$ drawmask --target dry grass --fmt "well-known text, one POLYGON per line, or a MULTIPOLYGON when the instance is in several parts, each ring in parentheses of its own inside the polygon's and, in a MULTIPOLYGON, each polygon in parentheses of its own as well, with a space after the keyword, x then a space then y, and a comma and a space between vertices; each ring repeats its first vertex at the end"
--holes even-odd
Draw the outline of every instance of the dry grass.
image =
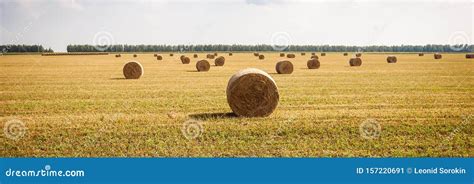
POLYGON ((291 60, 295 69, 292 75, 276 75, 274 71, 275 64, 280 58, 278 53, 265 53, 267 62, 260 62, 250 53, 234 53, 233 57, 227 58, 225 67, 214 67, 208 72, 194 72, 196 59, 192 59, 191 65, 182 65, 178 56, 171 57, 162 52, 163 61, 157 62, 152 54, 142 54, 137 58, 125 53, 119 58, 112 56, 76 56, 46 57, 30 55, 0 56, 0 98, 1 130, 7 120, 16 119, 24 121, 28 129, 24 137, 18 140, 10 140, 0 133, 0 156, 4 157, 149 156, 159 157, 168 156, 178 157, 187 156, 219 157, 234 156, 263 156, 305 157, 402 156, 412 157, 435 156, 472 157, 474 152, 473 120, 463 121, 463 116, 472 114, 474 107, 474 62, 465 58, 465 54, 443 54, 442 60, 436 60, 432 57, 420 57, 416 54, 397 54, 398 61, 396 65, 386 63, 386 54, 364 53, 362 67, 349 67, 347 58, 341 53, 329 53, 321 61, 321 67, 317 70, 307 69, 306 63, 309 58, 298 56, 291 60), (270 73, 277 83, 280 93, 280 102, 274 113, 267 118, 238 118, 220 114, 231 112, 226 100, 226 86, 230 76, 239 70, 248 67, 260 68, 270 73), (138 60, 148 73, 138 80, 123 80, 122 68, 125 63, 132 60, 138 60), (200 137, 190 140, 186 139, 181 132, 182 124, 190 118, 200 119, 205 129, 200 137), (359 125, 368 119, 376 120, 381 126, 380 138, 366 139, 359 134, 359 125))

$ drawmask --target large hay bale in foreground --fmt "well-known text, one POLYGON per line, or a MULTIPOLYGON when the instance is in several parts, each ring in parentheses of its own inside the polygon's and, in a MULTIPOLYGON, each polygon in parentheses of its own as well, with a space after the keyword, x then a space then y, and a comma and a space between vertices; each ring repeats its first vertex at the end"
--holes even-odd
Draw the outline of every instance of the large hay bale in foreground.
POLYGON ((139 62, 133 61, 132 62, 128 62, 128 63, 124 65, 123 69, 123 73, 126 79, 138 79, 143 75, 144 71, 143 67, 142 66, 139 62))
POLYGON ((287 58, 295 58, 296 57, 295 54, 287 54, 287 58))
POLYGON ((164 58, 160 55, 158 55, 156 56, 157 60, 162 60, 164 58))
POLYGON ((250 117, 265 117, 270 115, 277 107, 279 100, 279 94, 277 85, 270 75, 261 70, 253 68, 250 68, 239 71, 230 78, 226 91, 228 104, 234 113, 239 116, 250 117))
POLYGON ((280 57, 285 57, 285 53, 280 53, 280 57))
POLYGON ((346 52, 347 53, 343 53, 343 56, 348 56, 348 53, 346 52))
POLYGON ((362 53, 356 53, 356 57, 361 57, 362 55, 362 53))
POLYGON ((184 57, 183 56, 181 60, 182 64, 189 64, 190 62, 190 58, 185 56, 184 57))
POLYGON ((387 57, 387 62, 390 63, 396 63, 397 61, 397 60, 396 56, 391 55, 387 57))
POLYGON ((258 56, 260 60, 266 59, 265 58, 265 56, 264 55, 260 55, 258 56))
POLYGON ((196 68, 198 72, 207 71, 209 71, 210 67, 210 65, 208 61, 206 60, 201 60, 196 63, 196 68))
POLYGON ((308 69, 319 69, 320 67, 320 63, 318 59, 311 59, 307 61, 307 65, 308 69))
POLYGON ((289 61, 281 61, 276 64, 276 70, 278 74, 291 74, 293 71, 293 64, 289 61))
POLYGON ((321 56, 326 56, 326 53, 321 53, 321 56))
POLYGON ((313 55, 312 54, 311 59, 318 59, 320 58, 316 55, 313 55))
POLYGON ((442 59, 442 55, 438 53, 435 53, 434 56, 435 59, 442 59))
POLYGON ((222 56, 220 56, 216 58, 215 61, 215 65, 218 66, 223 66, 225 63, 225 58, 222 56))
POLYGON ((198 58, 198 55, 196 54, 193 55, 194 58, 198 58))
POLYGON ((350 66, 361 66, 362 62, 362 60, 358 57, 354 58, 351 58, 349 62, 350 66))
POLYGON ((465 58, 466 56, 466 59, 473 59, 474 58, 474 54, 466 54, 465 58))
POLYGON ((206 58, 210 59, 214 59, 216 57, 212 54, 208 54, 207 53, 206 58))
POLYGON ((418 56, 424 56, 424 53, 419 53, 418 56))
POLYGON ((259 53, 254 53, 254 56, 257 56, 255 57, 259 56, 259 53))

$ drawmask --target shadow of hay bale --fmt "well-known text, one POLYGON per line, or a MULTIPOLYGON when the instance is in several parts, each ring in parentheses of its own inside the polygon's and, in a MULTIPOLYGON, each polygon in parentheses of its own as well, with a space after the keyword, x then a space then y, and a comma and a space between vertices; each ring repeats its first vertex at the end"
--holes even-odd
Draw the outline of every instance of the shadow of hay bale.
POLYGON ((219 119, 223 119, 238 118, 238 116, 236 114, 232 113, 201 113, 197 114, 193 114, 187 115, 191 118, 198 120, 202 120, 219 119))

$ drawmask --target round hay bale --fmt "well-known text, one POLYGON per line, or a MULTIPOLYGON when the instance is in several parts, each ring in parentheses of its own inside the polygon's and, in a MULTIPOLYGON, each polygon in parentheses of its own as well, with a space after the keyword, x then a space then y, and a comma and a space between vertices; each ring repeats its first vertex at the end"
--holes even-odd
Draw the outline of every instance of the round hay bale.
POLYGON ((137 54, 133 54, 133 57, 137 57, 137 54))
POLYGON ((180 58, 181 62, 185 56, 186 57, 185 55, 181 55, 180 58))
POLYGON ((418 56, 424 56, 424 53, 419 53, 418 56))
POLYGON ((387 58, 387 62, 390 63, 396 63, 397 61, 397 60, 396 56, 388 56, 387 58))
POLYGON ((233 56, 233 53, 230 53, 227 55, 232 56, 233 56))
POLYGON ((362 60, 358 57, 354 58, 351 58, 349 62, 350 66, 361 66, 362 62, 362 60))
POLYGON ((280 57, 285 57, 285 53, 280 53, 280 57))
POLYGON ((190 62, 190 58, 185 56, 185 58, 184 56, 181 60, 182 64, 189 64, 190 62))
POLYGON ((157 60, 162 60, 164 58, 160 55, 158 55, 156 56, 157 60))
POLYGON ((348 53, 343 53, 343 56, 348 56, 348 53))
POLYGON ((223 66, 225 63, 225 58, 222 56, 220 56, 216 58, 215 61, 215 66, 223 66))
POLYGON ((293 64, 289 61, 281 61, 276 64, 276 70, 278 74, 291 74, 293 71, 293 64))
POLYGON ((287 54, 287 58, 295 58, 296 57, 295 54, 287 54))
POLYGON ((174 56, 174 54, 172 53, 170 53, 169 56, 174 56))
POLYGON ((362 53, 356 53, 356 57, 361 57, 362 55, 362 53))
POLYGON ((305 53, 301 53, 301 56, 305 56, 307 54, 305 53))
POLYGON ((116 54, 115 57, 121 57, 121 54, 116 54))
POLYGON ((156 55, 158 54, 154 54, 154 57, 158 56, 156 55))
POLYGON ((198 72, 205 71, 209 71, 210 67, 210 65, 208 61, 206 60, 201 60, 196 63, 196 68, 198 72))
POLYGON ((207 53, 206 58, 210 59, 214 59, 216 57, 212 54, 208 54, 207 53))
POLYGON ((466 59, 473 59, 474 58, 474 54, 466 54, 466 59))
POLYGON ((316 55, 316 53, 312 52, 311 55, 316 55))
POLYGON ((442 55, 438 53, 435 53, 434 56, 435 59, 442 59, 442 55))
POLYGON ((214 56, 218 56, 218 53, 214 53, 214 56))
POLYGON ((198 58, 198 55, 196 54, 193 55, 194 58, 198 58))
POLYGON ((260 60, 264 60, 265 58, 265 56, 264 55, 260 55, 258 56, 260 60))
POLYGON ((270 75, 261 70, 253 68, 246 68, 248 69, 241 70, 232 76, 229 81, 226 91, 228 104, 234 113, 239 116, 250 117, 265 117, 270 115, 277 107, 279 100, 279 94, 277 85, 270 75))
POLYGON ((326 53, 321 53, 321 56, 326 56, 326 53))
POLYGON ((310 59, 318 59, 320 58, 316 55, 314 55, 310 57, 312 58, 310 59))
POLYGON ((259 56, 259 53, 254 53, 254 56, 257 56, 255 57, 259 56))
POLYGON ((144 71, 143 67, 142 66, 139 62, 133 61, 131 61, 124 65, 123 69, 123 73, 126 79, 138 79, 143 75, 144 71))
POLYGON ((320 67, 320 63, 318 59, 311 59, 307 61, 307 65, 308 69, 319 69, 320 67))

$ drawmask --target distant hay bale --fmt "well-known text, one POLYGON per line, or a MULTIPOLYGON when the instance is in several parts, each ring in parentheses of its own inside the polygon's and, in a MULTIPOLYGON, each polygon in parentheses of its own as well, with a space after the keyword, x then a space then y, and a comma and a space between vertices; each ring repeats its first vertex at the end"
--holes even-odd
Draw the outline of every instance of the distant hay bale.
POLYGON ((121 54, 116 54, 115 57, 121 57, 121 54))
POLYGON ((183 56, 181 60, 182 64, 189 64, 190 62, 190 58, 185 56, 184 57, 183 56))
POLYGON ((418 56, 424 56, 424 53, 419 53, 418 56))
POLYGON ((207 71, 209 71, 210 67, 210 65, 208 61, 206 60, 201 60, 196 63, 196 68, 198 72, 207 71))
POLYGON ((137 54, 133 54, 133 57, 137 57, 137 54))
POLYGON ((321 53, 321 56, 326 56, 326 53, 321 53))
POLYGON ((305 56, 307 54, 305 53, 301 53, 301 56, 305 56))
POLYGON ((158 54, 154 54, 154 57, 158 56, 156 55, 158 54))
POLYGON ((350 66, 361 66, 362 62, 362 60, 358 57, 354 58, 351 58, 349 62, 350 66))
POLYGON ((206 58, 210 59, 214 59, 216 57, 212 54, 208 54, 207 53, 206 58))
POLYGON ((319 69, 320 67, 320 63, 318 59, 311 59, 307 61, 307 65, 308 69, 319 69))
POLYGON ((174 56, 174 54, 172 53, 170 53, 169 56, 174 56))
POLYGON ((285 57, 285 53, 280 53, 280 57, 285 57))
POLYGON ((144 71, 144 70, 141 64, 135 61, 131 61, 133 62, 128 62, 128 63, 124 65, 123 69, 123 73, 126 79, 138 79, 143 75, 144 71))
POLYGON ((264 55, 260 55, 258 56, 260 60, 266 59, 265 58, 265 56, 264 55))
POLYGON ((223 66, 225 63, 225 58, 222 56, 220 56, 216 58, 215 61, 215 66, 223 66))
POLYGON ((348 53, 343 53, 343 56, 348 56, 348 53))
POLYGON ((261 70, 253 68, 247 68, 238 72, 231 77, 228 83, 226 91, 228 104, 234 113, 239 116, 250 117, 265 117, 270 115, 277 107, 279 100, 279 94, 277 85, 270 75, 261 70))
POLYGON ((160 55, 158 55, 156 56, 157 60, 162 60, 164 58, 160 55))
POLYGON ((218 53, 214 53, 214 56, 218 56, 218 53))
POLYGON ((230 53, 227 55, 232 56, 233 56, 233 53, 230 53))
POLYGON ((320 58, 316 55, 314 55, 310 57, 312 58, 310 59, 318 59, 320 58))
POLYGON ((316 53, 312 52, 311 55, 316 55, 316 53))
POLYGON ((198 54, 194 54, 193 56, 194 58, 198 58, 198 54))
POLYGON ((474 54, 466 54, 465 58, 466 56, 466 59, 473 59, 474 58, 474 54))
POLYGON ((183 60, 186 56, 185 55, 181 55, 180 58, 181 61, 183 61, 183 60))
POLYGON ((295 54, 287 54, 287 58, 295 58, 296 57, 295 54))
POLYGON ((362 55, 362 53, 356 53, 356 57, 361 57, 362 55))
POLYGON ((387 57, 387 62, 390 63, 396 63, 397 61, 397 57, 395 56, 391 56, 393 55, 387 57))
POLYGON ((259 55, 259 53, 254 53, 254 56, 258 57, 259 55))
POLYGON ((435 59, 442 59, 442 55, 438 53, 435 53, 434 56, 435 59))
POLYGON ((281 61, 276 64, 276 70, 278 74, 291 74, 293 71, 293 64, 289 61, 281 61))

